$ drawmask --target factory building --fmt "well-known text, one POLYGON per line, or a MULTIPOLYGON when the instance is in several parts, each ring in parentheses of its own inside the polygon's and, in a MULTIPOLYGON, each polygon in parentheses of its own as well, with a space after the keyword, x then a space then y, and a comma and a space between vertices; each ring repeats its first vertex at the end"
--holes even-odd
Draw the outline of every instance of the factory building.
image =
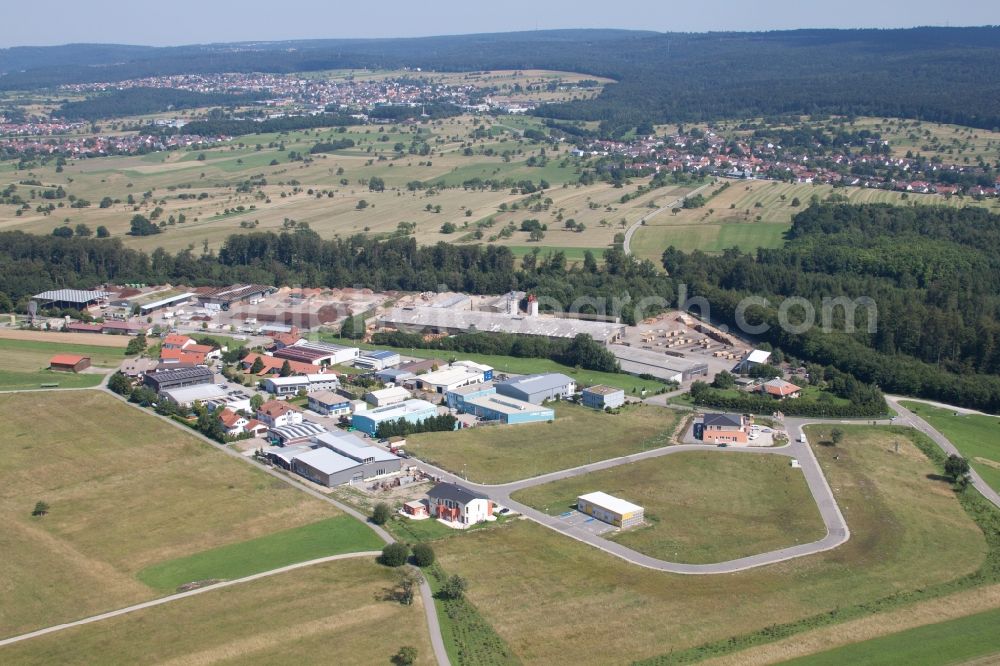
POLYGON ((410 423, 418 423, 437 415, 437 407, 429 402, 422 400, 411 399, 404 402, 354 413, 351 423, 356 429, 371 436, 375 436, 377 429, 381 423, 395 421, 402 419, 410 423))
POLYGON ((576 385, 574 380, 561 373, 547 373, 516 377, 505 381, 496 383, 496 392, 508 397, 535 404, 540 404, 547 400, 569 399, 576 393, 576 385))
POLYGON ((577 509, 581 512, 607 523, 623 529, 641 524, 644 518, 644 508, 603 492, 594 492, 577 497, 577 509))

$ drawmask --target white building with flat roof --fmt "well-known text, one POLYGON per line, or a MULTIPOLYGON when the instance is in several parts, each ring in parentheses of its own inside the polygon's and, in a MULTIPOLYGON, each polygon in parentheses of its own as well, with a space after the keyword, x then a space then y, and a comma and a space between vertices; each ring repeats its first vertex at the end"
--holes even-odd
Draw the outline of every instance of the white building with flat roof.
POLYGON ((579 496, 577 502, 577 509, 583 513, 620 528, 631 527, 642 523, 644 518, 644 511, 643 507, 599 491, 579 496))
POLYGON ((471 384, 482 382, 486 379, 483 371, 461 366, 452 366, 448 368, 419 375, 408 381, 419 389, 429 392, 444 394, 450 390, 471 384))

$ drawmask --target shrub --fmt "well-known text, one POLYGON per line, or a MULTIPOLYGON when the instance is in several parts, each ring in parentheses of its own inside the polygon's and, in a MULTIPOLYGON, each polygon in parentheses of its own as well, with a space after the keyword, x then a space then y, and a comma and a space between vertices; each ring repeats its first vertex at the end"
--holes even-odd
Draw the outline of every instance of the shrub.
POLYGON ((391 509, 388 504, 381 502, 374 507, 371 519, 374 524, 379 525, 385 524, 391 516, 391 509))
POLYGON ((425 543, 417 543, 412 550, 414 561, 418 567, 426 567, 432 565, 436 559, 435 554, 431 546, 425 543))
POLYGON ((409 554, 409 548, 406 544, 400 543, 393 543, 387 545, 383 548, 382 553, 379 558, 379 562, 385 566, 392 567, 398 567, 405 564, 409 554))

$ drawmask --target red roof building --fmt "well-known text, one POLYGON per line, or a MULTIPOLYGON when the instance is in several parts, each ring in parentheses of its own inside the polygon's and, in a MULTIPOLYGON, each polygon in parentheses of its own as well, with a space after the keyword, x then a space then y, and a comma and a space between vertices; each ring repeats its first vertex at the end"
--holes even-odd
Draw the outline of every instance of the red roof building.
POLYGON ((91 360, 89 357, 72 354, 58 354, 50 358, 49 368, 56 371, 73 372, 79 372, 91 366, 91 360))

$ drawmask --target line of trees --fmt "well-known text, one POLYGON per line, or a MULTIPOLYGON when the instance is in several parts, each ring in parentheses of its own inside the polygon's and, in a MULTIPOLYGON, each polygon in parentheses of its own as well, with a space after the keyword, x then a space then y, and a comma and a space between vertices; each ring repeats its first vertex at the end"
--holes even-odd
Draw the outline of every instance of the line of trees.
POLYGON ((450 414, 444 414, 431 417, 415 423, 407 421, 403 418, 393 421, 387 421, 380 423, 375 432, 375 436, 380 439, 396 436, 406 436, 412 434, 426 432, 449 432, 455 430, 457 422, 456 417, 450 414))

